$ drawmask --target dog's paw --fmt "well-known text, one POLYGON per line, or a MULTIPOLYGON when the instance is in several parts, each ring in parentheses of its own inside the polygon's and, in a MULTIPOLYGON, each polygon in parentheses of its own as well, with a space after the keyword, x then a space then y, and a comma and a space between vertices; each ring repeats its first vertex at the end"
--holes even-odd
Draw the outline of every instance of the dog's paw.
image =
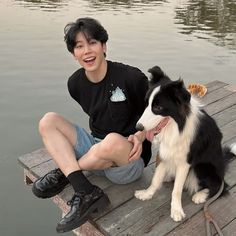
POLYGON ((136 198, 145 201, 143 200, 148 200, 152 198, 153 195, 154 194, 147 190, 139 190, 135 191, 135 194, 134 194, 136 198))
POLYGON ((200 204, 206 202, 206 198, 207 199, 209 194, 209 190, 208 189, 204 189, 198 192, 193 195, 192 200, 195 204, 200 204))
POLYGON ((182 208, 171 208, 171 217, 174 221, 178 222, 184 219, 186 215, 185 214, 182 208))

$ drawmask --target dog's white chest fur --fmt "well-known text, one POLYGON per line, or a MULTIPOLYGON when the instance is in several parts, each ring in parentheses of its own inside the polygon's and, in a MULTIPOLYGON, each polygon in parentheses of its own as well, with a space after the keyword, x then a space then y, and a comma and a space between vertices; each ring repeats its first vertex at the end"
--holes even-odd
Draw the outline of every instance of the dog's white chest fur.
POLYGON ((187 162, 186 158, 189 151, 191 141, 193 140, 195 133, 195 128, 194 128, 197 121, 195 116, 191 113, 188 119, 187 118, 186 124, 182 132, 180 133, 176 122, 172 119, 162 132, 156 137, 158 142, 160 143, 160 147, 159 149, 160 155, 164 161, 171 161, 174 159, 179 162, 183 161, 187 162))

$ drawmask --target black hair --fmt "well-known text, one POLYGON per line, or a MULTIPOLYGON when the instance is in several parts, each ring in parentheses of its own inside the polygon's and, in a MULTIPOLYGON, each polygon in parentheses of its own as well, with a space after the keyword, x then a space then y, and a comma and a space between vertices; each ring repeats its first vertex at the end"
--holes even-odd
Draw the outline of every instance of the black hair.
POLYGON ((64 39, 66 43, 68 51, 73 54, 75 46, 76 46, 76 37, 79 32, 82 32, 85 36, 88 41, 92 39, 94 39, 101 42, 102 44, 107 42, 108 38, 108 36, 107 32, 101 24, 96 20, 92 18, 86 17, 84 18, 80 18, 75 21, 76 22, 69 23, 65 26, 64 31, 64 39))

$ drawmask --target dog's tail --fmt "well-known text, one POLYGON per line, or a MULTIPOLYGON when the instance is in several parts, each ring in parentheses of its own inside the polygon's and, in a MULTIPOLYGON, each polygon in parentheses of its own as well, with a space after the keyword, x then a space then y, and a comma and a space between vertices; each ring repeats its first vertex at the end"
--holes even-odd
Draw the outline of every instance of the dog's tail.
POLYGON ((151 73, 152 77, 150 79, 150 86, 159 84, 164 85, 170 82, 171 82, 170 78, 163 72, 159 66, 155 66, 151 68, 147 71, 150 73, 151 73))
MULTIPOLYGON (((227 171, 231 160, 235 159, 236 157, 236 143, 234 143, 229 146, 224 146, 223 149, 223 156, 225 165, 225 169, 224 172, 226 172, 227 171)), ((222 193, 221 196, 227 195, 228 194, 228 190, 229 186, 224 180, 224 188, 222 193)))
POLYGON ((225 146, 223 149, 223 153, 224 159, 227 163, 233 159, 234 158, 236 158, 236 143, 234 143, 229 146, 225 146))

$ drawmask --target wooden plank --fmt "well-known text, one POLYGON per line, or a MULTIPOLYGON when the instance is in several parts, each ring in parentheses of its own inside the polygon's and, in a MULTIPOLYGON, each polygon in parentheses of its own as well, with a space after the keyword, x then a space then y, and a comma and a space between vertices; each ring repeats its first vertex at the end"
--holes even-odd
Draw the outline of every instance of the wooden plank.
POLYGON ((228 84, 224 82, 220 81, 216 81, 218 80, 214 81, 213 81, 206 84, 207 90, 207 94, 212 92, 220 88, 227 86, 228 84))
POLYGON ((47 162, 47 161, 51 160, 51 156, 49 154, 46 150, 47 149, 43 148, 30 153, 24 155, 18 158, 19 163, 26 169, 29 169, 35 166, 39 165, 43 162, 47 162))
MULTIPOLYGON (((171 219, 169 215, 170 213, 170 203, 165 204, 165 206, 163 206, 156 211, 158 212, 150 212, 148 216, 147 216, 147 224, 143 225, 138 229, 137 230, 138 225, 131 226, 133 227, 133 231, 125 231, 121 233, 121 235, 129 233, 132 235, 136 235, 139 234, 141 235, 145 233, 145 235, 157 235, 159 236, 164 235, 172 229, 173 229, 178 225, 180 225, 188 219, 189 219, 198 212, 202 215, 202 212, 199 212, 202 206, 202 203, 201 205, 197 205, 192 203, 189 196, 185 193, 184 192, 183 199, 183 204, 184 210, 187 216, 187 217, 184 221, 179 223, 175 222, 171 219)), ((235 160, 230 167, 230 169, 226 176, 226 180, 230 186, 235 185, 236 181, 235 182, 236 172, 235 174, 236 168, 236 160, 235 160)), ((142 222, 146 220, 144 217, 143 217, 138 224, 142 224, 142 222)), ((188 234, 184 229, 184 233, 181 235, 191 235, 193 234, 188 234)), ((199 234, 198 228, 197 230, 197 234, 195 235, 205 235, 200 233, 199 234)), ((231 213, 235 215, 235 210, 231 213)), ((192 229, 191 233, 194 230, 192 229)), ((232 208, 232 203, 231 206, 232 208)))
POLYGON ((31 185, 35 180, 36 179, 28 170, 24 169, 24 181, 26 185, 31 185))
POLYGON ((80 236, 84 235, 91 236, 103 236, 105 235, 101 233, 93 224, 94 223, 88 222, 87 222, 80 227, 72 231, 77 235, 80 236))
POLYGON ((38 165, 36 165, 29 169, 30 172, 37 178, 44 176, 45 174, 54 169, 58 167, 56 165, 55 163, 51 158, 50 160, 41 162, 40 164, 38 161, 38 165))
POLYGON ((150 181, 154 173, 155 169, 155 165, 153 164, 144 169, 144 172, 141 178, 140 179, 129 184, 122 185, 114 184, 104 190, 108 195, 111 202, 111 204, 110 208, 105 211, 106 214, 112 210, 115 209, 126 202, 130 201, 129 200, 134 198, 134 191, 138 188, 142 188, 147 185, 150 181))
MULTIPOLYGON (((231 207, 236 205, 236 187, 234 187, 228 192, 230 193, 228 196, 220 198, 210 205, 209 210, 210 213, 216 221, 219 226, 221 229, 235 218, 236 214, 236 207, 231 207)), ((205 223, 205 218, 202 211, 201 211, 186 222, 167 235, 168 236, 173 235, 177 236, 188 235, 195 236, 204 235, 206 234, 205 223)), ((213 236, 216 232, 213 226, 212 228, 213 236)), ((234 235, 236 235, 236 231, 234 231, 234 235)))
MULTIPOLYGON (((136 209, 135 215, 130 216, 128 211, 123 215, 118 215, 121 219, 119 225, 119 230, 109 232, 109 235, 156 235, 160 236, 165 235, 169 233, 178 226, 185 222, 192 217, 203 208, 202 204, 198 205, 192 203, 191 198, 186 192, 184 192, 182 201, 184 210, 186 214, 186 218, 181 222, 174 222, 170 217, 170 201, 161 200, 164 204, 159 207, 155 207, 158 201, 155 196, 155 198, 146 202, 149 202, 149 205, 144 202, 134 204, 131 200, 127 205, 133 205, 133 211, 136 209), (138 204, 139 208, 145 204, 144 208, 140 210, 142 210, 144 214, 138 213, 137 204, 138 204), (123 225, 127 222, 134 222, 128 229, 126 224, 123 228, 123 225), (145 212, 147 209, 147 213, 145 212)), ((234 186, 236 183, 236 159, 229 165, 229 170, 226 175, 226 181, 230 186, 234 186)), ((102 218, 111 219, 112 222, 112 217, 116 215, 116 211, 102 218)), ((159 198, 163 193, 163 189, 157 194, 159 198)), ((117 208, 117 212, 121 212, 121 210, 117 208)), ((108 227, 107 227, 107 229, 113 229, 108 227)), ((166 195, 167 200, 169 198, 166 195)), ((169 197, 170 200, 171 192, 169 197)), ((187 234, 181 234, 184 235, 189 235, 187 234)), ((201 233, 197 235, 202 235, 201 233)))
POLYGON ((227 108, 227 109, 220 112, 216 114, 215 114, 212 116, 216 121, 219 127, 221 127, 235 120, 236 120, 236 105, 232 105, 234 106, 227 108))
POLYGON ((230 85, 232 84, 225 86, 225 89, 229 90, 233 92, 236 92, 236 84, 234 84, 230 85))
POLYGON ((205 107, 206 112, 210 115, 213 115, 225 110, 226 109, 231 107, 236 104, 236 93, 234 93, 216 102, 212 103, 205 107))
MULTIPOLYGON (((148 225, 152 225, 154 218, 157 222, 163 215, 163 212, 159 211, 163 205, 169 207, 169 203, 165 205, 165 203, 170 201, 171 193, 171 188, 165 186, 159 193, 155 195, 151 201, 145 201, 143 202, 135 198, 133 198, 125 203, 121 206, 108 214, 99 219, 96 223, 108 233, 108 235, 139 235, 137 232, 146 233, 148 227, 143 231, 144 224, 148 225), (155 215, 152 213, 155 212, 155 215)), ((141 187, 136 189, 142 189, 141 187)))
POLYGON ((200 100, 202 104, 206 105, 205 106, 212 103, 217 101, 223 98, 228 96, 233 93, 233 92, 224 88, 220 88, 215 91, 210 93, 208 93, 200 100))
MULTIPOLYGON (((236 219, 234 219, 234 220, 229 223, 229 224, 224 227, 222 231, 223 231, 223 235, 226 236, 236 236, 236 219)), ((213 235, 215 236, 218 234, 213 235)))
POLYGON ((223 135, 223 143, 229 142, 228 141, 233 139, 236 135, 236 120, 235 120, 231 122, 226 125, 225 124, 222 128, 221 126, 221 130, 223 135))

